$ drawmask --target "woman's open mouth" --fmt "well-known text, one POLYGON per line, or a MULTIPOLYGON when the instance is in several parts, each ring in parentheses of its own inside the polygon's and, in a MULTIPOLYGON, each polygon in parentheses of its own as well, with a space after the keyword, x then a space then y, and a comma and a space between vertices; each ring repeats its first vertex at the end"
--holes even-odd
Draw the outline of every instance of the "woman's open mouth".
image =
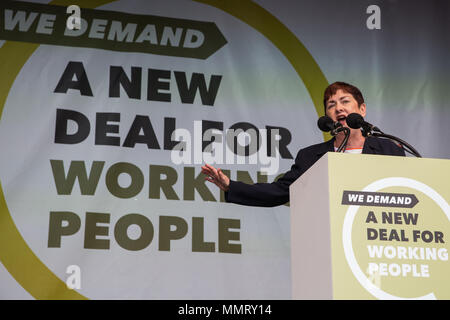
POLYGON ((341 123, 342 125, 346 125, 346 116, 342 115, 341 115, 337 117, 337 121, 341 123))

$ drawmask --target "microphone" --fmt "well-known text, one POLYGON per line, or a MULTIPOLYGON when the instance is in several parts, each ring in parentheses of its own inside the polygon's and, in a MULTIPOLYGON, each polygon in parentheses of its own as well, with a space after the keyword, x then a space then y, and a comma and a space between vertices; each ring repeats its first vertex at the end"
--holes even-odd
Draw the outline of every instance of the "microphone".
POLYGON ((326 132, 327 132, 331 131, 331 135, 335 136, 338 132, 342 131, 342 124, 338 122, 333 122, 333 120, 329 117, 325 115, 319 118, 317 124, 320 130, 326 132))
POLYGON ((381 134, 381 130, 377 127, 365 121, 363 117, 360 114, 356 113, 352 113, 347 116, 346 121, 347 125, 351 128, 356 129, 362 128, 363 134, 366 137, 372 133, 372 131, 380 132, 381 134))
POLYGON ((344 152, 349 138, 350 133, 350 129, 346 127, 342 126, 342 125, 339 121, 335 122, 329 117, 325 115, 319 118, 317 124, 321 131, 327 132, 331 131, 331 136, 336 136, 338 132, 344 131, 345 136, 340 146, 338 147, 337 152, 344 152))
POLYGON ((335 129, 333 120, 329 117, 327 116, 323 116, 318 119, 317 124, 320 130, 326 132, 330 131, 334 129, 335 129))

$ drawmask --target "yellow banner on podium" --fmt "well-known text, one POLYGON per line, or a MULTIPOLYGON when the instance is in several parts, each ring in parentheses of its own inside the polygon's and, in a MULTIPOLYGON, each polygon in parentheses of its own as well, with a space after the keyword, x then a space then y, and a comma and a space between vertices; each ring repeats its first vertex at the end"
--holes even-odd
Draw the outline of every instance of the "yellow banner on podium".
POLYGON ((290 186, 291 218, 291 249, 292 299, 450 299, 450 266, 448 257, 450 236, 450 160, 430 159, 358 154, 327 153, 290 186))
POLYGON ((448 257, 450 236, 450 160, 426 159, 371 155, 358 155, 331 153, 328 155, 329 167, 329 184, 333 295, 334 299, 368 299, 372 298, 385 299, 450 299, 450 266, 448 257))

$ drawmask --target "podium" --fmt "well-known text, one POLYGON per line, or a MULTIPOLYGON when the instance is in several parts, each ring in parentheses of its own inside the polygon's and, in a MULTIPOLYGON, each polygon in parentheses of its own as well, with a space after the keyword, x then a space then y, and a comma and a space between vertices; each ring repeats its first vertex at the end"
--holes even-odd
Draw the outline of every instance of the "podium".
POLYGON ((450 264, 448 257, 450 246, 450 160, 355 154, 348 154, 328 152, 290 186, 292 299, 450 299, 450 264))

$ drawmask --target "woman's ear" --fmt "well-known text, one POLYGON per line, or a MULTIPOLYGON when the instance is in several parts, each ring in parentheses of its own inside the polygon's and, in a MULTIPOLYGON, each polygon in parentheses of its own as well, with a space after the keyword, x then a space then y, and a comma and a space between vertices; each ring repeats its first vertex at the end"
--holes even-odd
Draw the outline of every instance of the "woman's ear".
POLYGON ((364 103, 362 103, 359 107, 361 115, 364 117, 366 116, 366 104, 364 103))

